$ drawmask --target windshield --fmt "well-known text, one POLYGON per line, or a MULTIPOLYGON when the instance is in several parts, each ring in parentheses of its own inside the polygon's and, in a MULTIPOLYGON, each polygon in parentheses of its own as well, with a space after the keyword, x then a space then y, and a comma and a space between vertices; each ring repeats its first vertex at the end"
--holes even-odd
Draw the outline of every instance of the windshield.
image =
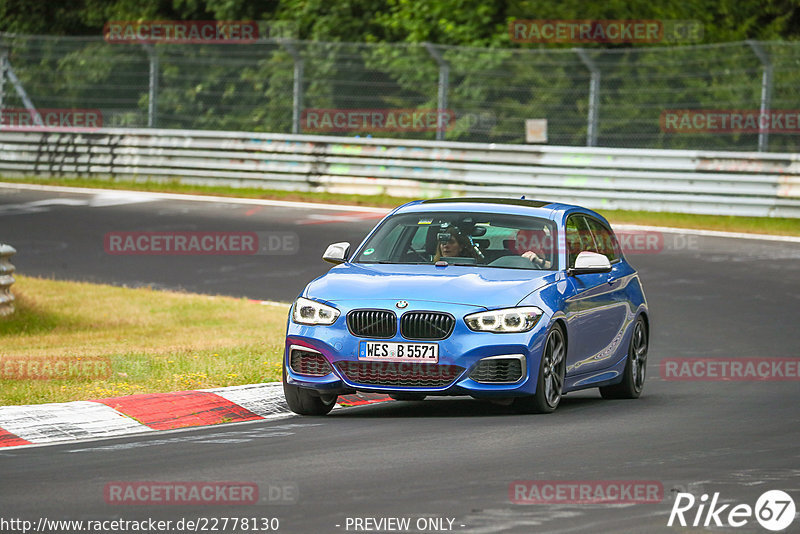
POLYGON ((546 219, 516 215, 442 212, 425 212, 395 215, 384 222, 368 241, 353 261, 358 263, 421 264, 445 262, 449 265, 471 265, 486 267, 540 270, 557 270, 556 233, 554 222, 546 219))

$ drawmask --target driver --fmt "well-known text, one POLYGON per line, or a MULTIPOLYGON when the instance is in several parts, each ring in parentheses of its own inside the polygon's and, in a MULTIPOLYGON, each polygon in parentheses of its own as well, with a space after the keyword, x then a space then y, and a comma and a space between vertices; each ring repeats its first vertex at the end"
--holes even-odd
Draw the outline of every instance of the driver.
POLYGON ((515 241, 514 246, 516 253, 530 260, 534 265, 540 269, 549 269, 552 265, 552 240, 548 230, 544 228, 527 230, 527 229, 518 230, 515 241))
POLYGON ((440 238, 437 245, 436 252, 433 259, 434 262, 438 261, 443 257, 468 257, 477 259, 474 249, 468 237, 462 233, 457 227, 452 226, 438 233, 440 238), (444 234, 449 234, 449 239, 445 242, 440 237, 444 234))

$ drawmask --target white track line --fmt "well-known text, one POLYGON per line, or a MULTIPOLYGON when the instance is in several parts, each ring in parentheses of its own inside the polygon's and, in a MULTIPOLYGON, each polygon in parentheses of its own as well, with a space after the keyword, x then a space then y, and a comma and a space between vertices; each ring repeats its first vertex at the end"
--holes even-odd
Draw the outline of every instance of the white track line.
MULTIPOLYGON (((176 200, 270 206, 303 209, 320 209, 336 211, 356 211, 385 214, 389 213, 390 209, 364 206, 258 199, 165 193, 158 193, 141 191, 74 187, 27 184, 6 183, 0 182, 0 188, 44 191, 83 194, 95 194, 124 193, 146 195, 155 200, 176 200)), ((800 237, 791 236, 706 230, 683 228, 623 224, 611 225, 617 229, 629 230, 658 231, 668 233, 678 233, 703 236, 800 243, 800 237)))
POLYGON ((80 194, 93 194, 124 193, 148 196, 154 200, 181 200, 203 202, 207 202, 271 206, 304 209, 323 209, 337 211, 357 211, 387 214, 390 209, 364 206, 360 206, 277 200, 259 199, 168 193, 112 189, 86 188, 30 184, 0 183, 0 188, 69 193, 80 194))
POLYGON ((750 233, 732 232, 710 230, 692 229, 669 227, 623 224, 612 224, 613 229, 626 230, 657 231, 664 233, 686 234, 702 236, 715 237, 735 238, 759 240, 800 243, 800 237, 796 236, 775 235, 750 233))

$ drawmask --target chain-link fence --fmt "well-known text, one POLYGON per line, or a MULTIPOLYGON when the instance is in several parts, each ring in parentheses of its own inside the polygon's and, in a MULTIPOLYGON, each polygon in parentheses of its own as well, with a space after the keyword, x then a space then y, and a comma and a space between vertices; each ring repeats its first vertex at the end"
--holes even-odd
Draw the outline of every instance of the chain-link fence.
POLYGON ((252 131, 440 139, 474 142, 526 143, 526 119, 546 119, 548 145, 786 151, 800 152, 800 128, 774 132, 716 130, 672 132, 664 128, 662 115, 669 110, 791 110, 800 106, 800 42, 745 42, 696 46, 600 49, 487 49, 431 45, 330 43, 267 39, 251 44, 111 44, 101 38, 0 35, 2 66, 0 82, 0 109, 29 108, 73 108, 101 110, 103 126, 252 131), (305 118, 309 110, 451 110, 448 128, 370 130, 369 126, 328 132, 310 127, 305 118))

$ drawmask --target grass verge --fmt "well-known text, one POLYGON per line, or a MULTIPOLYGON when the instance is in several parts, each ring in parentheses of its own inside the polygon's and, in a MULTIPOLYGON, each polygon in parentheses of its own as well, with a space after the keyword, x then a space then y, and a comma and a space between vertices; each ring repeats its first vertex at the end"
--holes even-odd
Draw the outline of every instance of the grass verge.
MULTIPOLYGON (((228 186, 214 186, 183 184, 176 180, 160 182, 146 181, 90 179, 84 178, 2 178, 2 182, 130 190, 267 199, 341 204, 392 208, 414 199, 385 195, 369 195, 339 194, 323 192, 295 192, 254 188, 240 188, 228 186)), ((720 231, 800 236, 800 219, 786 218, 723 216, 619 210, 598 210, 613 224, 633 224, 714 230, 720 231)))
POLYGON ((266 306, 243 299, 50 280, 18 275, 13 289, 16 299, 16 313, 0 319, 0 406, 93 399, 139 393, 151 393, 226 386, 280 380, 280 365, 288 307, 266 306), (54 362, 77 362, 106 361, 105 372, 100 372, 100 367, 73 367, 68 376, 43 371, 61 369, 54 362))

